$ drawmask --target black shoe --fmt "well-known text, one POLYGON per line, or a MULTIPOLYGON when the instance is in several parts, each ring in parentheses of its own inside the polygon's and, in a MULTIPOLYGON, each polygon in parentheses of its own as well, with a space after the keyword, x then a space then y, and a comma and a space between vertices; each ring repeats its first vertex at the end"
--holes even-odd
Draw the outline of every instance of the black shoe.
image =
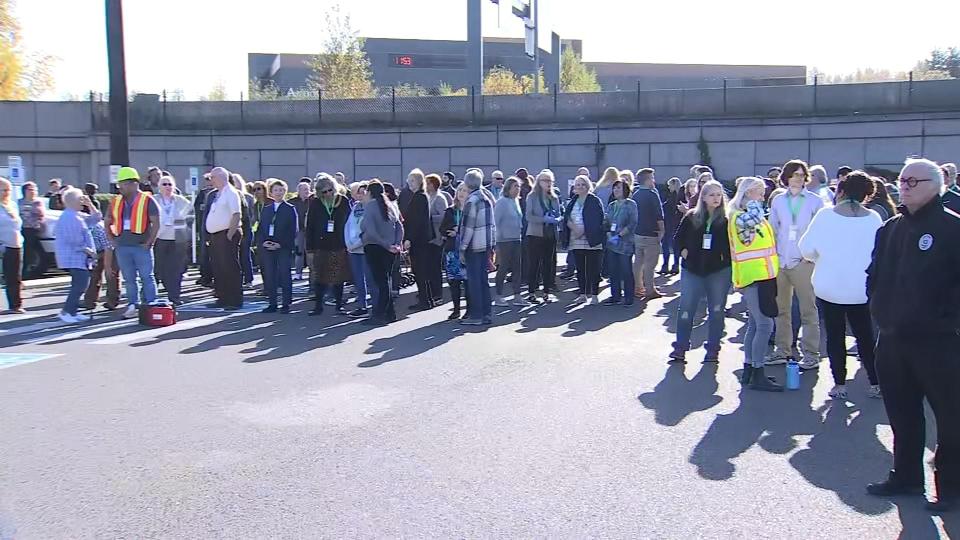
POLYGON ((669 275, 677 275, 680 273, 680 269, 678 265, 677 267, 676 265, 670 270, 669 275))
POLYGON ((366 309, 359 308, 355 310, 348 313, 348 316, 352 318, 364 318, 368 316, 370 310, 366 309))
POLYGON ((322 305, 320 305, 311 310, 308 314, 308 316, 319 316, 323 314, 323 309, 322 305))
POLYGON ((432 306, 428 305, 430 304, 423 303, 417 303, 415 304, 410 306, 409 309, 411 311, 423 311, 431 309, 432 306))
POLYGON ((759 368, 753 368, 749 388, 754 390, 772 392, 784 392, 784 387, 776 383, 775 380, 765 375, 763 366, 759 368))
POLYGON ((291 308, 289 305, 285 305, 280 307, 279 312, 283 314, 289 314, 291 310, 291 308))
POLYGON ((460 318, 461 314, 460 310, 455 310, 451 311, 453 312, 448 316, 447 320, 457 320, 460 318))
POLYGON ((677 349, 676 349, 670 353, 668 363, 681 363, 686 364, 685 356, 685 352, 677 349))
POLYGON ((276 306, 271 305, 261 310, 261 313, 276 313, 278 310, 276 306))
POLYGON ((665 275, 669 273, 667 266, 662 266, 656 273, 659 275, 665 275))
POLYGON ((744 364, 740 378, 741 385, 745 386, 749 385, 752 379, 754 368, 749 364, 744 364))
POLYGON ((719 349, 708 349, 704 359, 702 363, 715 363, 719 362, 719 349))
POLYGON ((960 496, 951 495, 949 496, 939 496, 935 498, 928 499, 925 504, 925 508, 932 513, 940 514, 953 511, 960 507, 960 496))
POLYGON ((243 308, 242 304, 238 305, 224 305, 223 308, 226 311, 235 311, 243 308))
POLYGON ((606 305, 609 306, 622 304, 622 299, 612 297, 607 299, 602 302, 602 305, 606 305))
POLYGON ((360 324, 368 326, 382 326, 388 323, 382 318, 374 316, 363 320, 360 324))
POLYGON ((911 485, 902 483, 891 474, 885 481, 881 482, 868 484, 866 488, 867 493, 874 496, 882 497, 886 497, 904 495, 922 495, 925 487, 921 484, 911 485))

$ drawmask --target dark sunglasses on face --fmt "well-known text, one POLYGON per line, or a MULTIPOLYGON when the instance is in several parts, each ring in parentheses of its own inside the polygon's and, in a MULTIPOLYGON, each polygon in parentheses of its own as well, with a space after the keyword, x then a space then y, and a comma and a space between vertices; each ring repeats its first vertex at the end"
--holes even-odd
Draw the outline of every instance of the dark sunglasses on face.
POLYGON ((161 186, 164 187, 171 187, 174 185, 170 183, 162 183, 161 186))
POLYGON ((333 193, 334 190, 332 189, 325 189, 320 191, 321 194, 326 194, 333 193))
POLYGON ((911 188, 915 188, 919 183, 924 182, 932 181, 932 179, 905 178, 899 178, 897 181, 899 185, 906 185, 911 188))

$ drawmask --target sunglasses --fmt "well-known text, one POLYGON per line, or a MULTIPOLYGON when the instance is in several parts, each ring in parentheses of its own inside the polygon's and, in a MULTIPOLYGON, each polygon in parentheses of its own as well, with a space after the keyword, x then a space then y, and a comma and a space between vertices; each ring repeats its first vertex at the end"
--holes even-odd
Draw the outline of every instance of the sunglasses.
POLYGON ((932 179, 903 178, 899 178, 897 182, 900 185, 906 185, 911 188, 915 188, 919 183, 932 181, 932 179))
POLYGON ((320 191, 321 194, 327 194, 332 193, 335 191, 332 189, 325 189, 320 191))
POLYGON ((164 187, 171 187, 174 185, 170 183, 162 183, 161 186, 164 187))

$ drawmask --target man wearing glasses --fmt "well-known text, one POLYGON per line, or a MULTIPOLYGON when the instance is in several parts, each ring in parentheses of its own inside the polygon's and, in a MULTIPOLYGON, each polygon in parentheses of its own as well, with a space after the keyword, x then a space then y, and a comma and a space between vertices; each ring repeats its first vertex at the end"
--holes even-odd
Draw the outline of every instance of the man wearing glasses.
POLYGON ((877 234, 871 265, 867 271, 867 292, 873 317, 880 330, 876 352, 877 371, 886 409, 894 436, 894 467, 887 480, 867 486, 867 491, 876 497, 924 493, 924 454, 926 433, 923 399, 930 404, 937 422, 937 447, 934 461, 937 496, 926 504, 933 513, 954 510, 960 500, 960 392, 956 391, 960 376, 960 283, 955 276, 960 263, 960 216, 944 208, 941 196, 944 180, 940 166, 926 159, 908 159, 898 178, 901 196, 901 214, 887 221, 877 234))

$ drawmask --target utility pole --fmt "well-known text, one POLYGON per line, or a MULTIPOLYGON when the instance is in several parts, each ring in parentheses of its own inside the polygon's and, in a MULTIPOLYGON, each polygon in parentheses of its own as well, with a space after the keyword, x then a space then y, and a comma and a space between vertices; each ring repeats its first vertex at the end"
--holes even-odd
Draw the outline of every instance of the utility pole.
POLYGON ((129 165, 129 141, 128 102, 125 75, 124 41, 123 34, 122 0, 105 0, 108 59, 109 71, 109 106, 110 128, 110 165, 118 165, 125 166, 129 165))
POLYGON ((534 79, 534 94, 539 94, 540 90, 539 75, 540 55, 539 50, 539 43, 538 39, 539 35, 539 15, 538 0, 531 0, 531 6, 533 13, 533 22, 534 26, 533 30, 534 60, 533 81, 534 79))
POLYGON ((476 89, 478 94, 482 95, 483 91, 483 50, 482 27, 482 0, 468 0, 468 31, 467 54, 467 70, 471 82, 471 86, 476 89))

